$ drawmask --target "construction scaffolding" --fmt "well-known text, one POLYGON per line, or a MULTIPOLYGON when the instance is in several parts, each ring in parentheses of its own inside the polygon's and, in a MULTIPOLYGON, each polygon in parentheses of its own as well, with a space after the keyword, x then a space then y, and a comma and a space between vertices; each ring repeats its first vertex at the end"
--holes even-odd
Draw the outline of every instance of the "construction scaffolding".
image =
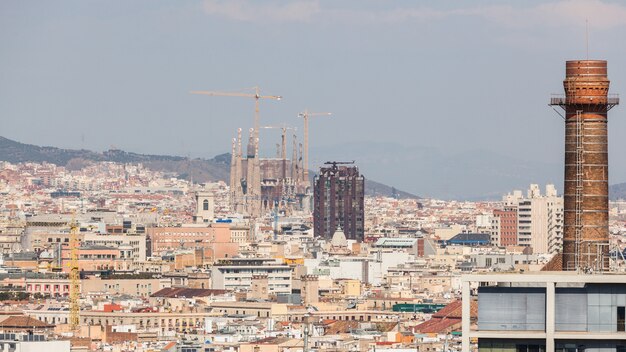
POLYGON ((583 162, 583 134, 584 134, 582 114, 582 110, 576 110, 576 117, 576 177, 575 208, 575 264, 574 268, 570 268, 568 263, 568 270, 576 270, 580 269, 580 259, 583 225, 582 221, 583 184, 583 172, 582 168, 583 162))
POLYGON ((69 295, 70 301, 70 310, 69 323, 71 331, 76 331, 79 329, 80 311, 80 276, 78 262, 78 251, 79 247, 78 232, 78 225, 73 217, 70 229, 70 234, 69 251, 70 255, 69 266, 70 291, 69 295))

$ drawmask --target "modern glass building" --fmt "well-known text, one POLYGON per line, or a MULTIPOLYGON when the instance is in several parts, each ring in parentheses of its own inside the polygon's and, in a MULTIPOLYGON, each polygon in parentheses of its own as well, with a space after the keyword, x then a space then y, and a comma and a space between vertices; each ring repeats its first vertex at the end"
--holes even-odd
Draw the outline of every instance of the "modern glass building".
POLYGON ((463 292, 463 351, 469 352, 473 342, 477 344, 478 351, 532 351, 603 352, 626 351, 626 275, 619 275, 610 273, 583 275, 570 272, 543 272, 530 274, 483 274, 467 275, 462 278, 463 292), (478 314, 476 326, 470 326, 470 300, 478 299, 478 314))

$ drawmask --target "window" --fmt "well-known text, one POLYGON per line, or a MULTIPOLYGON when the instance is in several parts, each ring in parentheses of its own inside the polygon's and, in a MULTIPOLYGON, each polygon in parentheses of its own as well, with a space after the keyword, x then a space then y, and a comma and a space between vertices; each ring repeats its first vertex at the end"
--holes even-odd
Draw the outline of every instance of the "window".
POLYGON ((203 202, 203 210, 208 211, 209 209, 209 204, 208 200, 205 199, 203 202))
POLYGON ((621 306, 623 307, 617 307, 617 331, 621 332, 625 331, 626 315, 626 307, 621 306))

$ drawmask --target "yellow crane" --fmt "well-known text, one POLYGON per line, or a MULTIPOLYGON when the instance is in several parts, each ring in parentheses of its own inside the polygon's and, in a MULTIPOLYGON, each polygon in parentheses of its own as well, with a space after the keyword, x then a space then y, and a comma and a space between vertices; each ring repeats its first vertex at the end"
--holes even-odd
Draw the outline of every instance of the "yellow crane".
POLYGON ((78 227, 73 215, 70 231, 70 240, 69 244, 70 254, 70 260, 69 264, 70 270, 69 276, 70 282, 70 291, 69 295, 70 301, 70 310, 69 323, 71 331, 77 331, 79 327, 80 309, 80 277, 78 263, 78 251, 79 247, 78 232, 78 227))
POLYGON ((189 93, 194 94, 216 96, 244 97, 251 98, 255 98, 255 116, 254 123, 255 137, 255 141, 258 141, 259 125, 259 99, 281 100, 283 96, 271 95, 261 95, 259 86, 253 87, 254 93, 231 92, 209 91, 192 91, 189 93))
POLYGON ((304 118, 304 157, 303 176, 305 185, 309 186, 309 177, 308 173, 309 169, 309 118, 317 116, 329 116, 333 114, 329 112, 309 112, 307 108, 306 110, 297 116, 304 118))

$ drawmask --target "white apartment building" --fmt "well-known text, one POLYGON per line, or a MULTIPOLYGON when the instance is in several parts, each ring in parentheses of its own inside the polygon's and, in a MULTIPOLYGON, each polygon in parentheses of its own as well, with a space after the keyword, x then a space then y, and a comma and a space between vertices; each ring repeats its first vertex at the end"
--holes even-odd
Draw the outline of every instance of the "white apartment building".
POLYGON ((415 252, 411 249, 407 250, 388 249, 381 249, 367 256, 337 256, 325 258, 307 258, 304 262, 307 269, 307 274, 316 275, 323 278, 338 279, 354 279, 366 283, 374 285, 379 285, 383 283, 387 272, 391 268, 414 260, 415 256, 408 251, 415 252))
POLYGON ((563 245, 563 230, 564 212, 563 197, 558 197, 551 201, 548 205, 548 222, 549 226, 548 235, 548 252, 551 253, 561 252, 563 245))
POLYGON ((216 265, 212 267, 212 289, 240 290, 248 290, 252 285, 253 276, 268 276, 268 293, 285 293, 290 294, 292 287, 292 267, 278 263, 272 259, 262 259, 258 258, 248 259, 234 259, 220 260, 216 265))
POLYGON ((69 340, 49 340, 43 335, 37 335, 22 333, 2 333, 0 336, 0 350, 8 352, 37 352, 41 351, 54 352, 70 352, 71 348, 69 340))
POLYGON ((531 184, 526 197, 523 197, 521 191, 517 190, 504 196, 503 200, 505 207, 517 209, 518 245, 527 246, 532 247, 534 253, 550 253, 558 251, 562 245, 563 197, 557 195, 556 188, 551 184, 547 184, 545 195, 542 195, 538 185, 536 184, 531 184))
POLYGON ((104 235, 93 233, 85 233, 83 239, 83 245, 92 246, 102 246, 118 248, 120 249, 120 255, 124 258, 131 258, 135 261, 146 261, 146 234, 134 234, 112 235, 104 235))

